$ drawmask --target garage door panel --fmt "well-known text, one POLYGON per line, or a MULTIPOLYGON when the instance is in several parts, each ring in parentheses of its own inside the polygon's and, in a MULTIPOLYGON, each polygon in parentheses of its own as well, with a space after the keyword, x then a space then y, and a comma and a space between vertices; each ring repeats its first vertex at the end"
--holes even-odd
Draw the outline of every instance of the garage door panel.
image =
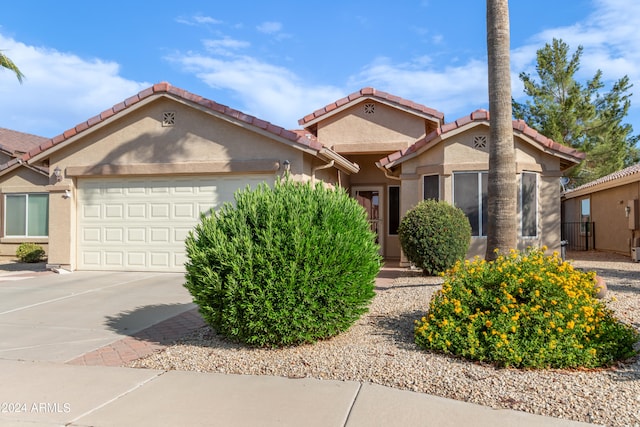
POLYGON ((78 268, 98 270, 117 269, 136 271, 183 271, 186 259, 184 242, 189 232, 199 221, 201 212, 208 214, 212 208, 217 208, 227 201, 231 202, 236 191, 265 181, 272 183, 274 179, 273 175, 250 175, 242 177, 196 177, 133 179, 94 178, 78 180, 78 268))
POLYGON ((106 204, 104 208, 104 218, 107 219, 121 219, 125 216, 123 216, 124 208, 123 204, 120 203, 116 204, 110 203, 112 204, 106 204))
POLYGON ((94 218, 99 219, 101 216, 101 206, 99 205, 84 205, 81 210, 83 219, 84 218, 94 218))
POLYGON ((131 203, 127 205, 127 218, 132 219, 145 219, 146 215, 147 205, 143 203, 131 203))
POLYGON ((104 256, 104 264, 111 268, 119 268, 123 267, 124 253, 120 251, 105 251, 104 256))
POLYGON ((171 253, 167 252, 150 252, 150 263, 151 267, 162 268, 171 268, 172 266, 170 262, 171 257, 171 253))
POLYGON ((146 227, 128 227, 127 230, 127 243, 146 243, 146 227))
POLYGON ((101 251, 96 251, 87 250, 82 253, 82 259, 81 257, 82 264, 88 268, 92 267, 96 268, 101 266, 101 251))
POLYGON ((81 241, 87 243, 98 243, 98 244, 102 241, 101 234, 102 229, 98 227, 87 227, 82 230, 81 241))
POLYGON ((116 228, 106 227, 104 230, 104 238, 105 242, 114 243, 124 243, 123 237, 124 233, 123 228, 116 228))
POLYGON ((169 227, 157 228, 159 227, 155 227, 150 229, 150 243, 170 243, 170 231, 169 227))
POLYGON ((174 206, 174 211, 173 216, 178 219, 183 218, 194 218, 194 203, 176 203, 172 206, 174 206))

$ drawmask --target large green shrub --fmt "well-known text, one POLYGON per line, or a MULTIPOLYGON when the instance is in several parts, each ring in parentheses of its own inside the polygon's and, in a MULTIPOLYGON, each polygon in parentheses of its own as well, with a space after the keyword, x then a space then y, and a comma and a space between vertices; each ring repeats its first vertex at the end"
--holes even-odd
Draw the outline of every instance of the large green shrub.
POLYGON ((542 249, 519 253, 514 251, 508 256, 500 256, 492 263, 477 259, 473 262, 459 263, 445 274, 445 281, 442 288, 432 299, 426 316, 416 322, 415 339, 419 346, 426 349, 458 355, 469 359, 489 362, 497 365, 527 368, 591 368, 605 366, 634 355, 633 345, 639 338, 637 330, 619 321, 603 302, 595 298, 595 273, 580 271, 567 262, 562 262, 557 253, 546 257, 542 249))
POLYGON ((375 238, 368 223, 364 209, 342 189, 329 189, 322 186, 285 181, 276 183, 273 188, 263 184, 253 191, 246 189, 235 194, 235 206, 228 203, 208 217, 202 217, 201 222, 187 238, 186 286, 192 295, 204 319, 218 332, 233 339, 257 346, 284 346, 310 342, 333 336, 347 329, 366 311, 373 296, 374 281, 381 263, 375 238))
POLYGON ((471 228, 468 220, 463 211, 443 201, 429 200, 424 200, 407 212, 400 224, 398 231, 400 243, 403 251, 409 261, 422 270, 424 275, 434 275, 442 272, 451 267, 458 261, 464 259, 469 247, 471 235, 471 228))
POLYGON ((16 255, 20 262, 33 263, 40 262, 43 258, 45 254, 44 249, 40 245, 33 243, 22 243, 17 247, 16 255))

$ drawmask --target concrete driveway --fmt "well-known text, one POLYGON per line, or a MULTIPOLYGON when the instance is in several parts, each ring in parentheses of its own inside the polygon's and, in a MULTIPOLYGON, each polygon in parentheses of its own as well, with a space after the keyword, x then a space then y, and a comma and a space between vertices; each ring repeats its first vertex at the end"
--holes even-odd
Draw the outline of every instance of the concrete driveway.
POLYGON ((178 273, 95 272, 85 272, 68 274, 40 273, 32 275, 0 274, 0 359, 59 362, 65 362, 193 308, 191 296, 183 286, 185 275, 178 273))

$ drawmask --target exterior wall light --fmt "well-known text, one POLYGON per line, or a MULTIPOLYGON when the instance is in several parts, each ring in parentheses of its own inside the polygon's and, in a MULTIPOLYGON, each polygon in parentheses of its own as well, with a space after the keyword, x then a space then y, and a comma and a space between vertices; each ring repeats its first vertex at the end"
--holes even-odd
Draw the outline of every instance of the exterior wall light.
POLYGON ((628 218, 630 216, 631 208, 628 204, 626 207, 625 205, 625 216, 628 218))
POLYGON ((56 167, 53 172, 54 172, 55 178, 56 176, 56 181, 59 182, 62 180, 62 173, 61 169, 57 166, 56 167))

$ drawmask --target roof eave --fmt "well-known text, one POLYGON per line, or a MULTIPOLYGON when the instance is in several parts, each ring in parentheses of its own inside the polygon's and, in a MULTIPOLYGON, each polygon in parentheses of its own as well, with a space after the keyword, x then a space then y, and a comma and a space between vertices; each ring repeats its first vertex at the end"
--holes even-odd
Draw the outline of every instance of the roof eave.
POLYGON ((319 156, 325 157, 326 160, 335 162, 335 167, 349 174, 354 174, 359 172, 360 168, 358 164, 349 161, 345 158, 339 154, 325 147, 318 151, 319 156))

